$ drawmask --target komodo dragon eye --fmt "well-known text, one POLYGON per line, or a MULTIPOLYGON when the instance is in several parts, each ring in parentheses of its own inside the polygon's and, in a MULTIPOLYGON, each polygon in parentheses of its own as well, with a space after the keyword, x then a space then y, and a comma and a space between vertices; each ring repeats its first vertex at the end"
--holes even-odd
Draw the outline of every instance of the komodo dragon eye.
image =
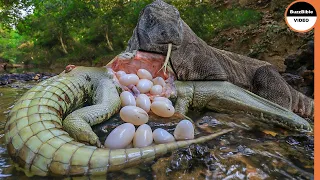
POLYGON ((147 22, 146 25, 147 23, 147 28, 150 28, 154 26, 156 21, 153 15, 149 15, 148 20, 147 18, 147 22))

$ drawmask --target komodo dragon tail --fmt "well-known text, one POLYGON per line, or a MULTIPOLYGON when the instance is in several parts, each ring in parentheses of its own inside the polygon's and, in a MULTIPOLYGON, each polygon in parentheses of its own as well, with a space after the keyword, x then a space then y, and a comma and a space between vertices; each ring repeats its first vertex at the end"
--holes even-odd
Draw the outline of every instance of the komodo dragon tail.
MULTIPOLYGON (((18 168, 24 171, 27 176, 31 176, 35 175, 42 176, 47 176, 51 175, 56 176, 83 175, 99 175, 129 167, 134 165, 152 160, 157 156, 162 155, 170 151, 187 146, 193 143, 201 143, 233 130, 228 129, 206 136, 191 140, 180 141, 164 144, 160 144, 141 148, 121 149, 110 150, 87 145, 78 142, 71 138, 67 132, 63 130, 62 120, 72 108, 72 102, 79 102, 83 95, 80 91, 85 89, 82 82, 88 82, 89 76, 82 76, 88 80, 78 81, 80 83, 74 83, 75 79, 69 79, 65 77, 56 76, 41 83, 30 90, 19 100, 11 111, 5 127, 5 138, 9 155, 18 166, 18 168)), ((78 78, 78 76, 72 78, 78 78)))

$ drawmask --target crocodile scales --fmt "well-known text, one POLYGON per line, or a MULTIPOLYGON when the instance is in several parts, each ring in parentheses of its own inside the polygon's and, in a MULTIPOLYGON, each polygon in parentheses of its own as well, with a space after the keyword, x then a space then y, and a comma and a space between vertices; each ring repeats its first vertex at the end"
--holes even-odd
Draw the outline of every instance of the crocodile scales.
POLYGON ((103 148, 99 148, 100 144, 97 137, 93 132, 90 126, 98 123, 108 118, 119 110, 120 106, 120 100, 118 92, 106 68, 76 67, 68 73, 64 72, 57 76, 51 78, 40 83, 31 89, 18 100, 10 113, 5 128, 5 138, 9 155, 18 166, 28 176, 36 175, 40 176, 99 175, 103 175, 108 172, 115 171, 153 160, 157 156, 163 155, 170 151, 187 146, 193 143, 200 143, 209 140, 226 133, 233 129, 228 129, 206 136, 191 140, 173 142, 173 143, 155 145, 142 148, 120 149, 111 150, 103 148), (75 110, 88 100, 92 100, 93 105, 75 110), (88 142, 85 144, 77 141, 88 142))

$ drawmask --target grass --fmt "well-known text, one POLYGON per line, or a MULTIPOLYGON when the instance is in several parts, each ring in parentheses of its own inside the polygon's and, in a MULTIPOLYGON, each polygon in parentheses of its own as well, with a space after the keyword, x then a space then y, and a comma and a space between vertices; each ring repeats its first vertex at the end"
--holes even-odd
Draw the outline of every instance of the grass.
POLYGON ((184 20, 199 37, 206 41, 208 41, 220 32, 226 29, 235 27, 235 28, 252 24, 255 24, 260 22, 262 16, 260 12, 250 9, 244 9, 236 7, 228 9, 219 9, 213 10, 206 6, 201 6, 203 7, 198 7, 193 9, 189 9, 181 12, 181 15, 184 20), (205 13, 199 13, 201 12, 207 12, 205 13), (197 14, 198 16, 193 15, 197 14))

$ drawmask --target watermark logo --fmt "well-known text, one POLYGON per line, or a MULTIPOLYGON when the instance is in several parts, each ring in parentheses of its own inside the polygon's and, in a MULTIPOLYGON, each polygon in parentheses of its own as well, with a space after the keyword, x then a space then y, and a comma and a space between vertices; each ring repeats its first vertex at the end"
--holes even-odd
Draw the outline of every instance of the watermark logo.
POLYGON ((285 15, 286 22, 289 27, 294 31, 299 32, 306 32, 311 30, 314 26, 316 22, 317 18, 316 10, 315 9, 312 5, 307 2, 301 1, 296 1, 292 3, 291 3, 286 10, 285 15))

